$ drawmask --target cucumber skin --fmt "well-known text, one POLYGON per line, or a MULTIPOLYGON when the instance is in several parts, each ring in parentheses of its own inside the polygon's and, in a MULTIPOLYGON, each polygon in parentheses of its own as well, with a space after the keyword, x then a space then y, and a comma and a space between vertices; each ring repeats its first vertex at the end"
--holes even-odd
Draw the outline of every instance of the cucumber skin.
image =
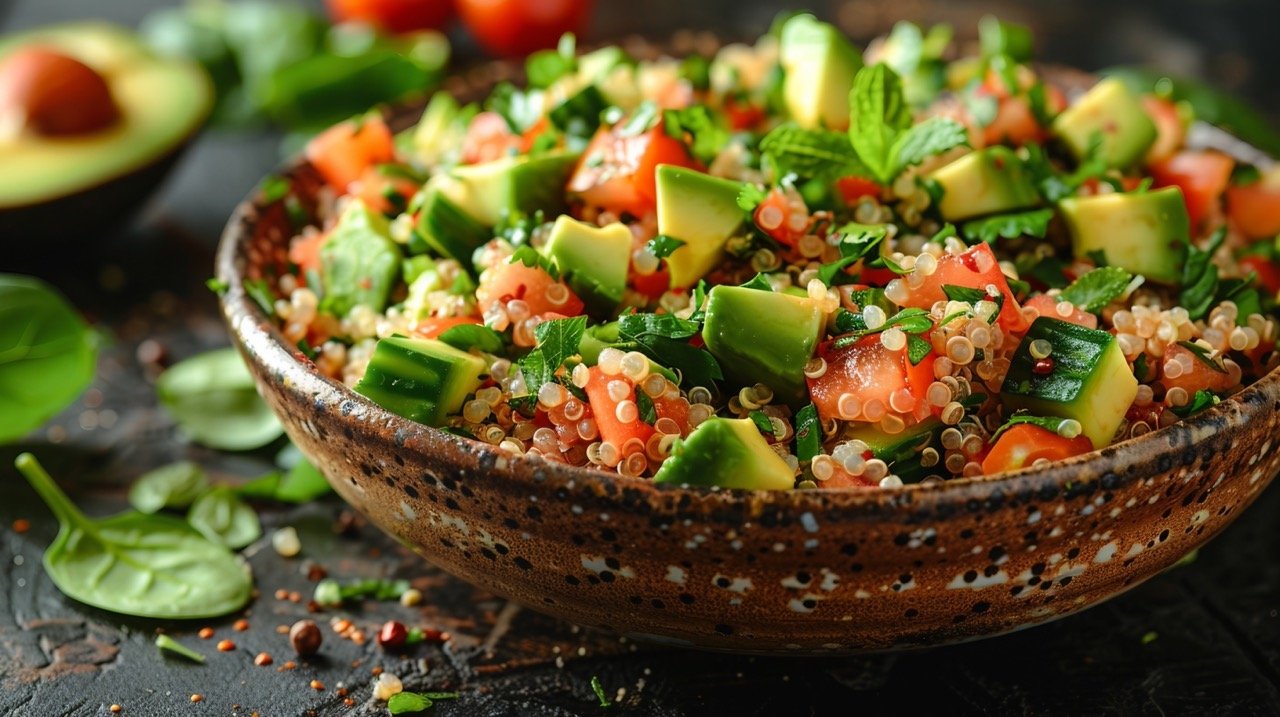
POLYGON ((432 191, 424 204, 420 214, 417 230, 429 248, 439 255, 457 260, 469 270, 473 270, 472 253, 492 237, 493 232, 472 218, 439 191, 432 191))
POLYGON ((1050 317, 1040 317, 1033 323, 1013 356, 1011 364, 1000 393, 1062 403, 1070 403, 1077 400, 1088 384, 1102 356, 1115 340, 1111 334, 1050 317), (1033 370, 1036 360, 1030 354, 1030 343, 1038 339, 1048 340, 1053 347, 1051 357, 1054 362, 1053 370, 1047 375, 1036 375, 1033 370))
POLYGON ((483 359, 460 351, 438 341, 393 337, 379 341, 364 376, 353 389, 391 412, 419 423, 437 427, 443 424, 449 415, 458 411, 467 394, 479 387, 479 375, 485 368, 483 359))

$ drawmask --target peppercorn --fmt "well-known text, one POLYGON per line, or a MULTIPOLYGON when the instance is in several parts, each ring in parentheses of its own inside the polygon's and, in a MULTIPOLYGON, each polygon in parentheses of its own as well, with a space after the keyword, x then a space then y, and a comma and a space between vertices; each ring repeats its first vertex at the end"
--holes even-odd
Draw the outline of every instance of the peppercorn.
POLYGON ((313 620, 298 620, 290 629, 289 634, 291 644, 298 655, 303 657, 315 654, 320 648, 323 638, 320 630, 313 620))
POLYGON ((1048 375, 1053 372, 1055 365, 1054 359, 1050 357, 1037 359, 1033 365, 1032 371, 1036 375, 1048 375))
POLYGON ((383 624, 377 635, 377 642, 380 647, 390 650, 395 650, 404 646, 408 633, 406 626, 402 622, 391 620, 383 624))

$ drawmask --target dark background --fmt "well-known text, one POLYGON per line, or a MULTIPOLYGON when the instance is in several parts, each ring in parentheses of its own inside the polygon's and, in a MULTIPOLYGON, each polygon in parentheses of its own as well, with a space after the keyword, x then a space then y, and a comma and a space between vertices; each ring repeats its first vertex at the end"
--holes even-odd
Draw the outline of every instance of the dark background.
MULTIPOLYGON (((348 616, 368 629, 391 617, 451 631, 454 640, 400 658, 335 638, 327 626, 325 656, 286 673, 250 665, 257 651, 273 652, 277 667, 292 654, 273 628, 307 614, 303 606, 271 597, 276 588, 311 592, 300 561, 286 562, 265 548, 250 557, 264 595, 253 607, 249 632, 234 632, 231 618, 209 623, 239 646, 223 655, 192 635, 200 624, 165 625, 178 638, 211 656, 204 667, 164 658, 150 644, 158 623, 120 618, 66 601, 45 579, 37 558, 56 530, 27 487, 9 468, 15 447, 0 452, 0 716, 106 715, 109 704, 122 703, 125 715, 229 715, 386 714, 369 699, 370 666, 385 666, 418 690, 460 689, 462 698, 436 708, 440 715, 699 715, 916 714, 940 705, 949 714, 1280 715, 1280 490, 1272 489, 1190 565, 1170 572, 1099 608, 1049 625, 992 640, 904 655, 788 660, 678 652, 635 645, 552 621, 464 585, 430 568, 367 526, 338 539, 329 528, 342 506, 332 502, 265 514, 266 527, 293 524, 302 532, 305 550, 335 575, 408 577, 427 593, 427 604, 417 611, 386 604, 365 605, 348 616), (597 674, 611 696, 626 688, 618 706, 601 713, 588 685, 597 674), (7 528, 18 517, 32 520, 32 532, 20 536, 7 528), (344 707, 337 688, 349 688, 356 707, 344 707), (326 683, 323 693, 306 686, 313 677, 326 683)), ((232 207, 280 160, 278 134, 212 131, 196 142, 163 192, 130 230, 118 237, 87 237, 75 250, 20 263, 0 252, 0 270, 33 271, 54 282, 110 336, 93 389, 27 448, 33 449, 89 513, 102 514, 123 508, 122 486, 145 469, 183 456, 201 461, 218 477, 254 475, 265 468, 271 454, 221 455, 177 441, 171 421, 156 408, 150 384, 156 366, 139 360, 138 344, 152 338, 164 356, 176 359, 227 342, 212 297, 202 286, 219 232, 232 207)), ((600 0, 590 42, 636 33, 661 39, 682 28, 713 31, 722 38, 750 38, 764 31, 779 9, 808 6, 864 42, 901 19, 954 23, 961 37, 972 37, 975 20, 987 11, 1034 27, 1042 59, 1093 69, 1121 63, 1148 64, 1237 91, 1280 120, 1280 5, 1277 0, 1133 2, 944 2, 933 0, 771 3, 682 0, 600 0)), ((133 26, 163 0, 0 0, 4 31, 61 20, 100 16, 133 26)), ((462 64, 479 59, 473 46, 461 37, 455 49, 462 64)))

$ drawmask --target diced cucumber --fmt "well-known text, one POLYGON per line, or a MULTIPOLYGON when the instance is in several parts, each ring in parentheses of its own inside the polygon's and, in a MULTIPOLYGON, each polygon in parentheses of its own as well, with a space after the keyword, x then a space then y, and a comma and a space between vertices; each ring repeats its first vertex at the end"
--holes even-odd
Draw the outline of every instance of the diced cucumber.
POLYGON ((454 259, 471 269, 474 250, 492 238, 493 232, 475 220, 437 189, 428 187, 420 212, 416 231, 431 250, 440 256, 454 259))
POLYGON ((396 336, 380 340, 363 377, 355 387, 355 391, 369 398, 387 410, 414 421, 433 426, 443 425, 448 416, 459 411, 467 395, 475 391, 480 386, 480 377, 488 368, 483 358, 461 351, 440 341, 396 336))

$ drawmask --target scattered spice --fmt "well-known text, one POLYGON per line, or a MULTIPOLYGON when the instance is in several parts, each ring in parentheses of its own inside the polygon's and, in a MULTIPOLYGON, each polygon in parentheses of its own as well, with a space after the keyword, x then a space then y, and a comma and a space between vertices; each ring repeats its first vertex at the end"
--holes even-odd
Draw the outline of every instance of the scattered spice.
POLYGON ((380 666, 374 666, 371 670, 371 674, 376 677, 383 674, 384 669, 380 666))
POLYGON ((290 660, 285 662, 282 666, 277 669, 278 672, 290 671, 291 670, 296 669, 297 665, 295 662, 290 660))
POLYGON ((199 693, 190 695, 190 703, 198 703, 203 700, 203 696, 199 693))
POLYGON ((322 606, 314 600, 309 600, 306 606, 306 610, 310 613, 318 613, 323 610, 322 606))
POLYGON ((12 531, 19 534, 24 534, 30 530, 31 525, 29 520, 22 518, 17 518, 12 523, 12 531))
POLYGON ((1153 631, 1149 631, 1142 636, 1141 641, 1142 645, 1146 645, 1157 640, 1159 636, 1157 632, 1153 631))
POLYGON ((122 709, 121 705, 117 704, 112 704, 109 709, 113 713, 121 713, 122 709))
POLYGON ((354 707, 356 703, 353 698, 348 697, 343 699, 343 705, 350 707, 354 707))
POLYGON ((352 630, 347 637, 353 642, 358 645, 363 645, 366 641, 366 633, 362 630, 352 630))
POLYGON ((325 691, 325 686, 321 681, 313 679, 309 683, 311 688, 317 691, 325 691))
POLYGON ((302 599, 301 593, 297 591, 290 591, 288 594, 288 601, 295 603, 300 603, 302 599))
POLYGON ((335 694, 340 697, 346 697, 349 693, 346 687, 340 687, 335 690, 335 694))
POLYGON ((229 652, 235 649, 236 647, 235 643, 228 639, 223 639, 217 643, 216 648, 220 651, 225 652, 229 652))
POLYGON ((296 530, 290 526, 279 529, 274 532, 271 539, 272 546, 276 553, 283 557, 289 558, 297 556, 301 551, 301 543, 296 530))
POLYGON ((275 597, 277 600, 284 601, 288 599, 289 593, 286 589, 280 588, 275 591, 275 597))
POLYGON ((279 634, 288 634, 290 627, 287 625, 280 624, 282 625, 276 625, 275 632, 279 634))
POLYGON ((313 620, 298 620, 290 629, 289 634, 290 642, 298 656, 307 656, 315 654, 320 648, 323 638, 320 630, 313 620))
POLYGON ((198 632, 198 637, 202 639, 209 639, 213 637, 215 633, 212 627, 206 627, 201 628, 198 632))
POLYGON ((238 619, 233 625, 233 629, 236 631, 243 632, 248 630, 250 626, 248 620, 244 619, 238 619))
POLYGON ((377 644, 384 649, 395 650, 402 648, 405 644, 408 636, 408 631, 404 624, 395 620, 389 620, 383 624, 377 635, 377 644))
POLYGON ((273 659, 269 653, 261 652, 255 658, 254 663, 258 666, 268 666, 273 663, 273 659))
POLYGON ((314 582, 325 578, 328 574, 326 569, 321 565, 314 563, 307 565, 306 574, 307 579, 314 582))
POLYGON ((410 588, 403 593, 400 598, 401 604, 407 607, 411 607, 419 605, 423 599, 423 594, 419 589, 410 588))
POLYGON ((395 695, 403 691, 403 684, 399 677, 394 674, 380 671, 374 685, 373 694, 374 699, 380 701, 386 701, 395 695))

